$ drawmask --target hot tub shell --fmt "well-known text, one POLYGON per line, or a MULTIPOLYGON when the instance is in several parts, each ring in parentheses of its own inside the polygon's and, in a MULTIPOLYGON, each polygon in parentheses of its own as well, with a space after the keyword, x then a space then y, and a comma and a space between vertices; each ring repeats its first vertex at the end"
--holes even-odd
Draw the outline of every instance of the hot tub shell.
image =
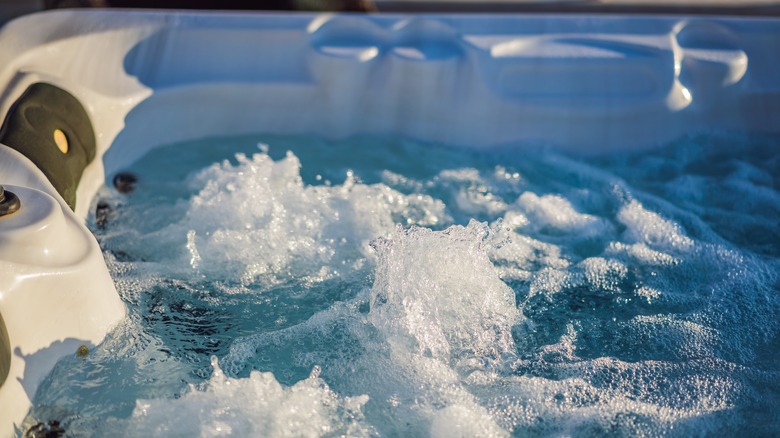
POLYGON ((780 20, 759 18, 587 15, 338 15, 104 11, 53 11, 21 18, 5 26, 0 33, 0 113, 4 117, 31 84, 48 83, 67 91, 83 103, 94 129, 98 155, 86 169, 78 186, 75 209, 71 209, 34 163, 11 148, 0 144, 0 183, 21 197, 24 209, 0 221, 0 310, 8 336, 9 373, 0 390, 0 435, 12 434, 27 412, 37 387, 59 358, 75 352, 79 345, 96 345, 125 314, 95 241, 84 224, 93 197, 106 178, 159 145, 206 137, 254 133, 313 134, 334 140, 364 133, 397 135, 470 148, 488 148, 498 145, 545 145, 587 155, 658 146, 691 133, 719 131, 776 134, 780 129, 780 20))

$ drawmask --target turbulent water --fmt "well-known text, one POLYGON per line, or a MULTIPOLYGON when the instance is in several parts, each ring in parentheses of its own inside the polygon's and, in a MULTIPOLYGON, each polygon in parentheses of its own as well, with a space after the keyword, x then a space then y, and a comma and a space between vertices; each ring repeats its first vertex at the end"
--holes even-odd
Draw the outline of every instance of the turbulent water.
POLYGON ((688 138, 656 150, 579 159, 542 148, 502 148, 479 153, 394 138, 360 137, 332 144, 313 137, 263 136, 205 140, 159 148, 128 169, 139 177, 135 192, 126 195, 107 187, 99 194, 100 214, 90 221, 130 315, 84 358, 63 359, 40 388, 26 425, 55 420, 72 436, 602 436, 780 435, 780 144, 777 140, 729 136, 688 138))

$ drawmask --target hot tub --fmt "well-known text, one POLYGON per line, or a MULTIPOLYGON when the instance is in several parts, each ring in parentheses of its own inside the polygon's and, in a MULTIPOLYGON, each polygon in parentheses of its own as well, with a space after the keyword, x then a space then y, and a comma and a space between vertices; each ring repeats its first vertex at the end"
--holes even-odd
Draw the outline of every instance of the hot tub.
POLYGON ((59 358, 95 347, 127 311, 117 295, 95 240, 83 223, 100 185, 157 146, 216 136, 249 134, 312 135, 333 141, 359 135, 393 135, 478 150, 515 145, 543 145, 577 156, 595 156, 617 151, 650 149, 694 133, 725 132, 776 135, 780 130, 780 21, 775 19, 710 17, 587 15, 336 15, 102 11, 58 11, 28 16, 7 24, 0 35, 0 111, 9 127, 14 113, 33 134, 17 136, 6 127, 0 144, 0 184, 21 200, 21 210, 0 219, 0 433, 8 434, 20 425, 41 382, 59 358), (69 176, 58 179, 56 168, 70 164, 76 152, 83 154, 69 176), (50 148, 42 159, 35 148, 50 148))

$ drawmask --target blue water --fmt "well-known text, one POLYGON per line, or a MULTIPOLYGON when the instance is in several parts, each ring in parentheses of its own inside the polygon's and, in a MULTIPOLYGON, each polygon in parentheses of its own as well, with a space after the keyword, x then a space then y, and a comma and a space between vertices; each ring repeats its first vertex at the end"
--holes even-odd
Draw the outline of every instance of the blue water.
POLYGON ((388 137, 359 137, 332 143, 313 137, 254 136, 210 139, 161 147, 127 169, 139 176, 136 190, 127 196, 105 187, 95 200, 109 206, 109 214, 89 220, 130 315, 84 358, 64 358, 41 386, 26 424, 57 420, 70 436, 638 436, 780 436, 780 142, 776 139, 721 135, 691 137, 651 151, 578 158, 542 148, 510 147, 478 152, 388 137))

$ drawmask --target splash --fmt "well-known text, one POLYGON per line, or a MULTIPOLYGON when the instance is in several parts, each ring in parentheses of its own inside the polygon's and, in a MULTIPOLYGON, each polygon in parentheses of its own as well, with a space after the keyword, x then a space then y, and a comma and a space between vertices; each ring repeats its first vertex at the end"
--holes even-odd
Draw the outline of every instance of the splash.
POLYGON ((374 285, 371 291, 369 321, 380 330, 389 343, 411 349, 417 354, 449 361, 453 357, 495 357, 512 352, 514 345, 511 335, 511 328, 520 318, 511 289, 501 281, 488 257, 486 240, 489 232, 487 225, 472 221, 467 227, 453 226, 441 232, 434 232, 424 228, 398 229, 393 238, 374 241, 373 245, 379 257, 374 285))
POLYGON ((236 436, 315 437, 341 435, 359 437, 371 435, 371 428, 359 425, 363 416, 361 409, 368 399, 364 396, 352 397, 338 397, 318 376, 319 371, 315 368, 310 376, 289 387, 282 387, 271 373, 252 372, 248 378, 236 379, 225 376, 218 364, 216 358, 212 358, 213 374, 201 390, 191 386, 190 391, 174 403, 164 400, 138 400, 131 419, 111 426, 114 430, 119 429, 124 436, 199 436, 203 437, 236 436), (170 421, 174 418, 181 418, 183 413, 186 421, 170 421))
MULTIPOLYGON (((130 435, 396 436, 703 435, 778 435, 780 309, 779 270, 776 233, 778 159, 764 146, 695 138, 657 151, 582 160, 547 151, 519 155, 516 150, 475 153, 404 141, 361 138, 335 146, 293 137, 293 152, 274 155, 275 147, 185 172, 143 175, 148 163, 139 164, 140 187, 129 198, 106 190, 103 195, 115 210, 97 233, 118 288, 132 308, 128 319, 85 359, 60 364, 42 387, 29 421, 54 419, 82 436, 116 426, 130 435), (151 178, 172 189, 171 195, 145 193, 144 182, 151 178)), ((213 151, 213 141, 188 146, 193 153, 213 151)))

